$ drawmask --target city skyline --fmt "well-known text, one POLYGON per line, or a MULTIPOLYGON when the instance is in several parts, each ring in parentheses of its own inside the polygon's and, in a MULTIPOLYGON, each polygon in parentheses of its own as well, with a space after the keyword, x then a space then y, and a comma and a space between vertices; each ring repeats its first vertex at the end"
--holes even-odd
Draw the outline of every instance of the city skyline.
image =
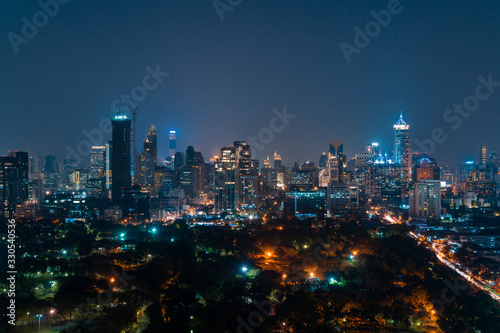
MULTIPOLYGON (((339 44, 352 42, 356 26, 362 27, 373 19, 371 11, 377 12, 387 7, 387 1, 341 4, 324 1, 308 6, 290 1, 283 12, 280 1, 259 5, 243 2, 231 12, 226 12, 222 23, 212 4, 153 4, 155 14, 138 3, 113 1, 102 5, 107 12, 117 13, 102 19, 103 14, 78 2, 61 5, 55 17, 15 53, 8 38, 2 38, 3 88, 0 92, 4 120, 1 126, 0 150, 28 151, 35 155, 67 155, 66 146, 74 147, 85 138, 81 131, 98 128, 101 119, 112 117, 116 108, 127 109, 126 103, 121 102, 121 91, 130 96, 135 87, 142 86, 144 77, 158 70, 164 75, 146 82, 148 86, 154 87, 138 105, 137 140, 146 133, 151 124, 157 125, 159 142, 167 142, 169 130, 174 126, 179 133, 179 149, 192 145, 208 156, 216 154, 219 147, 234 139, 245 140, 267 127, 275 109, 281 110, 284 106, 297 117, 260 152, 262 160, 277 150, 289 160, 315 160, 326 148, 322 145, 337 137, 346 143, 346 154, 351 157, 369 141, 388 146, 393 137, 384 129, 387 120, 402 109, 412 127, 413 138, 421 141, 431 138, 434 129, 443 128, 448 139, 436 146, 435 156, 444 164, 454 165, 465 159, 476 158, 477 144, 466 137, 475 137, 482 146, 495 147, 499 134, 488 126, 500 104, 494 91, 468 119, 444 121, 444 115, 455 104, 463 103, 481 81, 478 77, 496 82, 500 80, 495 61, 500 52, 491 38, 498 30, 494 14, 499 3, 475 4, 464 1, 459 7, 452 1, 434 3, 401 1, 402 9, 369 45, 347 63, 339 44), (116 28, 103 36, 93 23, 101 20, 116 28), (275 20, 283 28, 278 41, 273 28, 275 20), (134 16, 147 12, 146 19, 131 25, 134 16), (456 21, 471 33, 465 35, 454 28, 456 21), (436 50, 436 56, 430 59, 421 49, 436 50), (183 35, 173 33, 172 26, 184 26, 183 35), (457 54, 454 50, 465 45, 471 52, 457 54), (36 53, 39 61, 35 66, 27 63, 36 53), (436 24, 432 27, 425 24, 428 14, 436 24), (192 40, 197 40, 195 53, 190 45, 192 40), (65 39, 69 34, 76 36, 74 41, 65 39), (138 46, 130 51, 131 41, 138 46), (23 136, 17 129, 25 127, 23 136), (252 35, 245 34, 246 29, 253 31, 252 35), (129 48, 126 56, 120 51, 129 48), (268 50, 257 53, 251 49, 268 50), (207 29, 200 33, 199 25, 207 29), (432 34, 431 28, 441 33, 432 34)), ((20 34, 23 26, 22 17, 30 18, 41 9, 35 2, 31 5, 9 4, 9 15, 0 25, 3 35, 20 34)), ((162 144, 160 150, 161 156, 168 154, 168 147, 162 144)))

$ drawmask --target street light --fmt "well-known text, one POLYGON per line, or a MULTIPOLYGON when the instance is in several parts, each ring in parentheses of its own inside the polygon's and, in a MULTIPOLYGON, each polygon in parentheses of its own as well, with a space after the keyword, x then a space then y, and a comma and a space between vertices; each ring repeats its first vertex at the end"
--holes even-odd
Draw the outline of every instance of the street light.
POLYGON ((40 333, 40 321, 42 317, 42 314, 39 314, 35 316, 38 318, 39 328, 39 333, 40 333))

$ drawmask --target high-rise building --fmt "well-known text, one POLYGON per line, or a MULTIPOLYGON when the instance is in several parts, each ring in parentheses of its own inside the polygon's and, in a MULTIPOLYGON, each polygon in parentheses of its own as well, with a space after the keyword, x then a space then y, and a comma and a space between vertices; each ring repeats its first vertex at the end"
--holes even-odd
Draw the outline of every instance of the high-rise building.
POLYGON ((91 151, 90 158, 90 172, 89 177, 93 179, 97 179, 101 178, 105 176, 105 162, 106 146, 93 146, 91 151))
POLYGON ((237 201, 237 209, 241 211, 250 212, 255 210, 258 204, 258 181, 259 177, 253 173, 251 154, 251 148, 247 141, 235 141, 234 143, 237 165, 236 189, 237 201))
POLYGON ((112 183, 112 140, 105 145, 105 184, 106 196, 111 199, 112 183))
POLYGON ((27 201, 28 199, 28 193, 29 171, 29 159, 28 152, 24 152, 16 151, 14 152, 10 152, 10 156, 14 157, 19 165, 21 169, 21 198, 23 202, 27 201))
POLYGON ((487 164, 488 160, 487 152, 487 148, 486 146, 482 146, 481 148, 480 159, 480 163, 483 167, 484 166, 487 164))
POLYGON ((182 152, 177 152, 175 153, 174 162, 174 170, 177 170, 183 167, 185 163, 184 158, 184 153, 182 152))
POLYGON ((326 167, 328 163, 328 155, 324 152, 323 152, 319 160, 319 167, 320 171, 326 168, 326 167))
POLYGON ((275 152, 274 157, 274 167, 277 168, 281 167, 282 165, 282 161, 281 156, 276 153, 278 152, 275 152))
POLYGON ((175 130, 171 130, 169 134, 169 157, 173 158, 175 157, 176 149, 176 132, 175 130))
POLYGON ((412 165, 412 142, 409 131, 410 126, 404 121, 402 111, 401 116, 397 122, 394 126, 394 163, 401 168, 401 179, 407 182, 411 181, 412 165))
POLYGON ((158 163, 157 144, 157 129, 155 125, 151 125, 143 144, 143 148, 142 152, 139 157, 137 165, 137 183, 141 185, 143 190, 148 191, 152 191, 154 187, 154 176, 155 168, 158 163))
POLYGON ((131 150, 130 143, 131 121, 126 115, 117 114, 112 120, 112 200, 116 202, 121 202, 123 191, 131 188, 131 150))
POLYGON ((0 157, 0 201, 1 205, 0 210, 0 215, 9 218, 15 217, 14 216, 17 206, 22 204, 23 171, 21 165, 16 157, 8 156, 0 157))
POLYGON ((440 169, 437 165, 435 159, 424 157, 420 158, 416 161, 413 173, 413 181, 418 182, 424 179, 435 180, 441 180, 440 173, 440 169))
POLYGON ((441 182, 438 180, 423 180, 415 184, 415 188, 410 191, 410 217, 416 219, 435 218, 439 219, 441 216, 441 182))
POLYGON ((46 173, 55 173, 59 172, 59 167, 55 156, 51 155, 47 155, 45 158, 44 171, 46 173))
POLYGON ((219 159, 215 161, 214 167, 215 199, 214 206, 215 204, 215 212, 236 211, 236 177, 237 169, 236 150, 234 146, 232 147, 223 147, 221 150, 221 154, 219 159))
POLYGON ((330 143, 329 153, 333 156, 340 158, 341 154, 342 156, 344 152, 344 147, 342 143, 338 140, 336 140, 330 143))

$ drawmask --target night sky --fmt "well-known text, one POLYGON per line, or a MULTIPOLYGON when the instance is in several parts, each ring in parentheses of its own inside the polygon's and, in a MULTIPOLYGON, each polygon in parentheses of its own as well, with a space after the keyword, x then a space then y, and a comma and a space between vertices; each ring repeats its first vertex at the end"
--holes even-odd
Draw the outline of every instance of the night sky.
POLYGON ((437 1, 401 0, 402 11, 358 54, 352 54, 352 62, 348 64, 339 46, 343 42, 353 44, 356 26, 363 28, 373 18, 369 11, 386 9, 389 1, 347 1, 245 0, 220 20, 211 0, 132 1, 128 0, 93 1, 74 0, 60 6, 59 11, 27 44, 20 44, 16 55, 8 37, 9 32, 22 36, 23 16, 32 22, 34 14, 41 10, 36 1, 3 0, 1 4, 0 40, 0 155, 10 150, 28 150, 33 155, 54 154, 60 162, 66 155, 66 146, 76 147, 85 138, 81 131, 98 128, 99 120, 113 115, 112 102, 142 83, 149 66, 171 74, 138 105, 137 142, 140 147, 151 123, 158 127, 160 159, 168 153, 168 131, 173 128, 178 131, 178 149, 184 151, 187 145, 192 145, 208 159, 234 140, 244 140, 270 125, 274 108, 297 115, 256 157, 262 159, 277 150, 287 162, 311 160, 317 164, 320 155, 335 138, 341 140, 349 157, 364 150, 365 144, 377 141, 389 152, 392 147, 392 128, 402 109, 414 140, 428 139, 435 127, 441 127, 449 137, 433 154, 441 164, 455 165, 466 158, 478 158, 480 145, 500 150, 499 129, 500 86, 456 131, 442 119, 445 111, 474 93, 480 75, 500 82, 500 2, 451 0, 437 1))

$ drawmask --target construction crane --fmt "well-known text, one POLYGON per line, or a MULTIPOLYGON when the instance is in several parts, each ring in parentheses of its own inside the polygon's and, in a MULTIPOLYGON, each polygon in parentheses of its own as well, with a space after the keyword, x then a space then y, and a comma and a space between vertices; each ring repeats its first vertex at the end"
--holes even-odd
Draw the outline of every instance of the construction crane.
POLYGON ((122 91, 121 94, 126 102, 130 110, 132 111, 133 119, 131 138, 131 145, 132 159, 131 163, 132 169, 132 184, 135 184, 136 177, 135 170, 135 165, 137 153, 136 150, 136 120, 137 110, 138 106, 136 104, 135 110, 132 106, 126 96, 122 91))

